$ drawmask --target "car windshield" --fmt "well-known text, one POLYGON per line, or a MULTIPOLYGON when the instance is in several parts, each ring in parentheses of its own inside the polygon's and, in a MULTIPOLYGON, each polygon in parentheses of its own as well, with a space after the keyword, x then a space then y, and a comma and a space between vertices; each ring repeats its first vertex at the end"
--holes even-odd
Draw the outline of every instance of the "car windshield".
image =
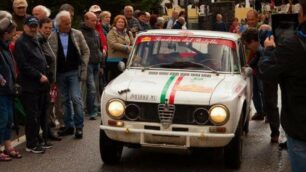
POLYGON ((137 38, 135 43, 135 47, 132 53, 131 58, 129 65, 131 67, 140 67, 144 69, 160 68, 183 69, 216 71, 221 72, 237 72, 239 69, 238 63, 239 65, 236 49, 236 45, 234 41, 222 39, 214 39, 199 37, 168 36, 141 36, 137 38))

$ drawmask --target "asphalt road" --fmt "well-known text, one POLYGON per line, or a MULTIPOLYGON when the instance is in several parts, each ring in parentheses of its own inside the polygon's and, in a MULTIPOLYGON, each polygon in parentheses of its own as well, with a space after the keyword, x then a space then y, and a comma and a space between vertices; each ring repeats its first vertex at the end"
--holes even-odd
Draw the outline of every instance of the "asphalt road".
MULTIPOLYGON (((209 151, 194 153, 173 151, 175 152, 166 152, 162 150, 149 150, 125 148, 123 153, 122 162, 117 166, 107 166, 102 163, 99 152, 99 126, 100 120, 93 121, 85 120, 84 137, 82 140, 75 140, 73 136, 66 137, 60 142, 54 142, 54 147, 50 149, 44 154, 35 154, 24 152, 25 145, 23 144, 18 147, 23 155, 23 159, 15 160, 8 162, 0 162, 0 172, 92 172, 101 171, 122 172, 164 171, 171 172, 184 171, 188 172, 195 171, 233 171, 224 168, 222 161, 223 161, 220 152, 209 151)), ((290 170, 287 151, 282 151, 278 150, 278 145, 270 143, 270 135, 269 125, 261 121, 250 121, 250 131, 247 137, 244 137, 243 160, 241 168, 236 171, 247 172, 289 172, 290 170)), ((280 136, 284 137, 283 131, 280 136)))

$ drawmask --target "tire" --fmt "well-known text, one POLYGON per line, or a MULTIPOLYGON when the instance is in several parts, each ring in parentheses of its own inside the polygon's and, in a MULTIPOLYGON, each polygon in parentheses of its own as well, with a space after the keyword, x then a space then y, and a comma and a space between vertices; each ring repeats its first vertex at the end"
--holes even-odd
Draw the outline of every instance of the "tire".
POLYGON ((224 156, 225 166, 228 168, 235 169, 239 169, 241 164, 242 154, 243 141, 242 137, 243 129, 243 122, 242 117, 239 122, 239 124, 235 133, 235 136, 231 141, 224 149, 224 156))
POLYGON ((117 141, 111 139, 107 137, 107 136, 103 130, 100 130, 100 153, 102 161, 106 164, 110 165, 114 165, 119 163, 120 162, 123 148, 123 144, 117 141))

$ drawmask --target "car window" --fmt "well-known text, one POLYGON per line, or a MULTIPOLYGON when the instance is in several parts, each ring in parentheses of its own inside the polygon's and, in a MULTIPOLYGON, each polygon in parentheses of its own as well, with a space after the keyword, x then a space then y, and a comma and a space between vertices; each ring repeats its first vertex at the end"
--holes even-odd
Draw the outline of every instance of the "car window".
POLYGON ((141 67, 164 68, 170 68, 179 69, 183 68, 190 69, 199 70, 203 69, 204 70, 208 68, 218 71, 226 72, 237 71, 238 69, 239 60, 237 60, 236 44, 233 41, 221 39, 213 39, 193 37, 165 36, 144 36, 142 37, 138 37, 136 41, 134 50, 131 57, 130 67, 141 67))

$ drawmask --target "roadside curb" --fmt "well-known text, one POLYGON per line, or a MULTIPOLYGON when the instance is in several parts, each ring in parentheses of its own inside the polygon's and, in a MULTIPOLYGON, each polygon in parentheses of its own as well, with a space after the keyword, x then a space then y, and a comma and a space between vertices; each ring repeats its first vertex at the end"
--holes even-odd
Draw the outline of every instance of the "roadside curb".
MULTIPOLYGON (((14 148, 24 143, 25 143, 26 139, 25 135, 23 135, 13 140, 12 141, 12 145, 14 148)), ((1 145, 0 150, 4 150, 4 146, 2 146, 1 145)))

